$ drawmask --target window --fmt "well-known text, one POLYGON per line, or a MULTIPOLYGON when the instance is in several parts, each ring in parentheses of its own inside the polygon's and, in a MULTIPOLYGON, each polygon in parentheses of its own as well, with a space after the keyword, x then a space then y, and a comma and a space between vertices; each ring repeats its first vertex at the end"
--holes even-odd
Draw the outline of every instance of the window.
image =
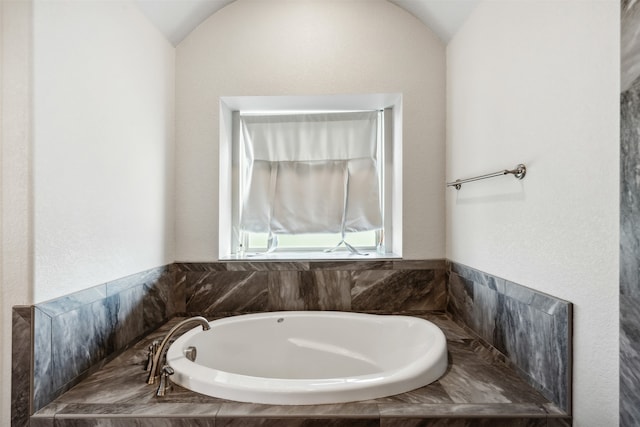
MULTIPOLYGON (((343 109, 337 103, 331 108, 320 109, 317 100, 306 98, 312 108, 255 108, 266 99, 282 101, 280 97, 249 97, 237 97, 221 101, 220 190, 220 258, 318 258, 390 256, 399 254, 394 228, 401 216, 391 203, 399 199, 394 190, 398 183, 397 162, 393 162, 399 144, 393 130, 397 115, 393 105, 373 105, 361 102, 359 108, 343 109), (233 108, 228 104, 240 104, 233 108), (373 108, 361 108, 366 104, 373 108)), ((325 104, 332 97, 321 97, 325 104)))
POLYGON ((281 114, 240 114, 240 141, 239 154, 240 180, 239 184, 240 210, 239 230, 240 234, 240 248, 250 252, 272 252, 279 249, 336 250, 343 245, 353 254, 361 253, 356 247, 367 250, 376 250, 382 247, 383 228, 381 187, 383 142, 382 131, 383 111, 365 111, 361 112, 344 112, 281 114))

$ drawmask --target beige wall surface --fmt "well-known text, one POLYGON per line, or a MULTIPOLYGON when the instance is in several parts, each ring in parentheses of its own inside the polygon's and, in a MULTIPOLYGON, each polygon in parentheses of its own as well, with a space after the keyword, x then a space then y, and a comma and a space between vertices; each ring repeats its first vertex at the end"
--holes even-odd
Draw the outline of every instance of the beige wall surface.
POLYGON ((35 302, 40 302, 165 264, 173 262, 174 116, 174 68, 175 50, 131 2, 65 0, 52 2, 38 1, 34 3, 33 32, 34 200, 34 259, 35 302))
POLYGON ((3 345, 0 354, 0 425, 10 425, 11 367, 12 306, 30 304, 33 300, 32 268, 33 264, 32 196, 31 95, 32 59, 31 38, 32 20, 32 1, 27 0, 10 2, 0 1, 0 193, 0 341, 3 345))
POLYGON ((419 20, 393 4, 380 0, 327 2, 315 0, 289 1, 268 1, 237 0, 213 15, 177 46, 176 67, 176 255, 177 261, 212 261, 219 258, 218 247, 219 98, 225 96, 256 96, 403 93, 403 257, 408 259, 425 258, 442 258, 444 254, 444 172, 445 48, 437 37, 419 20))
POLYGON ((503 177, 466 185, 460 191, 450 190, 447 194, 447 258, 574 303, 574 406, 576 426, 617 425, 618 412, 619 119, 619 64, 620 10, 618 1, 486 1, 480 4, 447 47, 447 176, 448 180, 515 167, 520 162, 529 167, 524 181, 503 177))

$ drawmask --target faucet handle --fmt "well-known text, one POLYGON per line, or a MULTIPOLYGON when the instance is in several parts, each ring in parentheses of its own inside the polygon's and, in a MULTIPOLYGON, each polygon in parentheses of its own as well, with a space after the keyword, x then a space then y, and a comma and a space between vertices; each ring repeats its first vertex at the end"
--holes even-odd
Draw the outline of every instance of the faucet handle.
POLYGON ((193 362, 195 362, 197 355, 197 348, 194 346, 190 346, 185 349, 184 350, 184 354, 187 359, 193 362))
POLYGON ((151 368, 153 364, 153 359, 157 351, 160 344, 160 340, 155 340, 149 345, 148 350, 147 357, 147 361, 144 367, 144 371, 149 371, 151 368))
POLYGON ((169 376, 174 374, 174 369, 167 365, 163 365, 162 372, 160 376, 160 382, 158 388, 156 392, 156 396, 161 397, 165 396, 167 392, 172 389, 172 384, 169 379, 169 376))

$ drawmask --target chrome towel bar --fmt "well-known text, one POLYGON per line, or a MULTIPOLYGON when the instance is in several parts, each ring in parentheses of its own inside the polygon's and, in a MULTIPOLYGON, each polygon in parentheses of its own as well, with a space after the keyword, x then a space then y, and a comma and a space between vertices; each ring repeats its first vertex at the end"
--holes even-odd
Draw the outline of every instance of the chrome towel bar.
POLYGON ((474 181, 505 175, 509 174, 513 174, 517 179, 523 179, 526 174, 526 166, 523 164, 518 164, 515 169, 509 170, 504 170, 475 177, 471 178, 463 179, 459 179, 453 182, 446 183, 447 187, 453 186, 458 190, 461 188, 462 184, 474 181))

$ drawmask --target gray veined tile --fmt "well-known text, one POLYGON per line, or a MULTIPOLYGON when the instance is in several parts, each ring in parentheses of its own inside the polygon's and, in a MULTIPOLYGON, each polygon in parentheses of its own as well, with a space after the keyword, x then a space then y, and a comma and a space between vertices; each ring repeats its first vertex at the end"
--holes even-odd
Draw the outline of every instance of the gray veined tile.
POLYGON ((430 418, 381 418, 380 427, 548 427, 546 418, 537 417, 506 417, 502 416, 492 417, 475 417, 447 418, 438 417, 430 418))
POLYGON ((622 0, 621 5, 621 38, 620 42, 621 60, 621 91, 627 91, 625 93, 633 90, 637 83, 639 74, 638 64, 640 61, 640 43, 638 42, 637 31, 640 19, 637 5, 635 1, 627 0, 622 0))
POLYGON ((335 405, 291 406, 246 405, 238 407, 232 404, 223 404, 216 418, 216 427, 256 426, 267 427, 379 427, 379 417, 376 405, 349 404, 335 405))
POLYGON ((165 266, 157 267, 134 274, 106 283, 106 295, 108 296, 116 294, 129 289, 135 287, 145 284, 149 285, 161 281, 163 276, 172 273, 174 269, 170 264, 165 266))
POLYGON ((637 273, 640 269, 640 231, 637 226, 637 214, 640 210, 640 170, 637 166, 640 162, 640 119, 638 113, 640 109, 640 85, 636 83, 632 88, 621 95, 621 132, 620 147, 621 153, 620 162, 621 185, 620 198, 620 293, 627 297, 640 298, 640 287, 637 280, 637 273))
POLYGON ((465 418, 469 419, 485 417, 488 418, 507 417, 520 418, 537 418, 545 419, 547 414, 541 405, 530 403, 512 404, 514 403, 495 403, 490 405, 469 403, 457 403, 447 404, 415 404, 395 405, 379 404, 381 419, 394 418, 424 418, 428 419, 459 418, 465 418))
POLYGON ((554 317, 533 309, 529 306, 507 299, 505 303, 504 315, 501 319, 501 323, 504 329, 503 343, 505 347, 503 351, 534 383, 542 391, 553 393, 549 397, 555 400, 558 404, 563 405, 567 403, 566 391, 568 376, 568 349, 566 345, 567 337, 559 337, 557 326, 554 317), (527 340, 520 338, 526 336, 527 340))
POLYGON ((467 300, 472 304, 474 297, 474 291, 475 287, 474 282, 461 276, 456 273, 450 273, 449 280, 451 285, 454 285, 456 288, 451 291, 456 293, 453 295, 458 299, 462 299, 467 300))
POLYGON ((75 310, 81 307, 103 299, 107 296, 106 285, 102 284, 94 287, 83 290, 43 303, 37 304, 37 307, 42 311, 53 317, 75 310))
POLYGON ((175 274, 174 279, 176 281, 172 284, 171 291, 171 299, 172 311, 174 314, 185 313, 187 312, 186 304, 187 298, 187 273, 178 271, 173 274, 175 274))
POLYGON ((390 279, 396 272, 392 270, 365 270, 361 271, 356 271, 352 273, 352 284, 353 288, 351 292, 353 298, 356 298, 370 289, 384 286, 384 283, 390 279))
POLYGON ((265 311, 267 306, 268 290, 267 286, 268 273, 253 271, 225 271, 223 272, 187 273, 186 291, 188 296, 186 303, 187 312, 210 315, 220 312, 238 312, 265 311))
POLYGON ((548 402, 543 396, 534 390, 512 370, 498 364, 487 364, 482 365, 478 364, 452 365, 449 371, 439 381, 454 402, 458 403, 489 404, 525 403, 542 404, 548 402))
POLYGON ((426 386, 400 394, 371 400, 379 405, 388 404, 410 404, 414 405, 419 404, 449 404, 454 403, 447 392, 438 381, 437 381, 426 386))
POLYGON ((34 312, 33 343, 34 347, 33 352, 34 356, 33 365, 33 400, 34 410, 37 411, 55 398, 55 390, 53 380, 52 339, 52 318, 35 306, 34 312))
POLYGON ((379 420, 378 405, 363 403, 351 403, 327 405, 298 405, 288 406, 264 405, 229 402, 222 404, 216 418, 217 426, 272 426, 276 427, 297 426, 312 427, 351 426, 378 427, 379 420))
POLYGON ((309 269, 314 270, 338 270, 342 271, 365 270, 388 270, 393 268, 392 261, 384 260, 370 260, 372 261, 359 260, 355 261, 343 260, 337 261, 313 261, 309 262, 309 269))
POLYGON ((484 279, 485 275, 484 273, 477 270, 468 266, 457 263, 452 263, 452 271, 456 273, 462 277, 473 282, 484 283, 484 279))
POLYGON ((467 325, 472 325, 474 301, 474 283, 462 277, 455 273, 450 273, 448 287, 449 297, 447 309, 457 318, 467 325))
POLYGON ((32 416, 30 419, 28 424, 25 424, 31 427, 54 427, 54 418, 52 417, 36 417, 32 416))
POLYGON ((216 418, 216 427, 379 427, 379 419, 356 419, 334 418, 322 418, 318 419, 306 418, 286 418, 282 419, 276 418, 216 418))
POLYGON ((499 293, 503 293, 508 292, 509 285, 513 283, 499 277, 456 263, 451 263, 451 273, 454 273, 466 281, 474 283, 488 288, 499 293))
POLYGON ((31 348, 32 340, 32 324, 31 307, 13 307, 12 312, 12 334, 11 357, 11 426, 25 426, 29 424, 30 406, 30 402, 31 398, 30 394, 32 354, 31 348))
POLYGON ((500 310, 502 307, 501 300, 501 296, 498 292, 480 284, 474 283, 474 302, 472 314, 471 325, 476 333, 490 344, 494 344, 494 337, 496 330, 496 324, 499 320, 500 310))
POLYGON ((460 341, 456 341, 448 339, 447 344, 449 359, 449 364, 461 364, 471 366, 479 365, 481 367, 488 363, 506 363, 505 356, 501 353, 476 339, 465 339, 460 341))
POLYGON ((164 298, 165 306, 165 317, 163 320, 164 323, 178 313, 184 312, 184 298, 181 302, 177 299, 181 296, 175 292, 179 292, 179 288, 176 288, 176 268, 162 270, 162 274, 155 280, 149 283, 149 286, 159 287, 163 292, 162 297, 164 298))
POLYGON ((638 399, 638 384, 640 380, 640 359, 637 352, 640 347, 640 314, 638 308, 640 301, 640 283, 637 278, 640 267, 640 230, 638 226, 638 213, 640 209, 640 126, 640 79, 637 75, 640 52, 640 44, 636 36, 636 31, 640 17, 640 6, 635 2, 623 0, 622 4, 623 10, 621 30, 623 89, 620 98, 620 288, 620 426, 640 425, 640 399, 638 399))
POLYGON ((537 296, 541 295, 540 293, 524 286, 508 281, 506 285, 507 285, 505 290, 504 295, 519 302, 527 305, 531 305, 536 297, 537 296))
POLYGON ((537 404, 501 404, 497 403, 489 405, 467 404, 433 404, 394 406, 380 405, 381 419, 380 425, 387 427, 477 427, 483 426, 490 427, 547 427, 546 412, 537 404))
POLYGON ((140 404, 121 403, 115 404, 67 404, 62 409, 57 412, 58 417, 65 418, 75 417, 104 416, 135 416, 141 418, 148 418, 167 417, 176 418, 183 417, 187 418, 196 417, 215 417, 219 410, 220 404, 200 403, 167 403, 160 400, 156 400, 148 403, 140 404))
MULTIPOLYGON (((142 407, 159 402, 155 395, 156 386, 146 384, 147 374, 143 369, 146 359, 146 345, 138 345, 129 350, 124 354, 116 358, 94 373, 56 400, 71 405, 85 405, 81 408, 89 408, 95 406, 105 405, 105 410, 115 411, 118 405, 123 405, 130 410, 132 402, 142 407)), ((146 342, 147 344, 159 336, 154 334, 146 342)), ((172 403, 167 399, 163 399, 162 403, 172 403)), ((198 403, 192 399, 189 403, 198 403)), ((73 409, 76 413, 80 409, 73 409)), ((175 396, 172 391, 171 396, 175 396)))
POLYGON ((621 297, 620 302, 621 321, 620 328, 620 407, 621 425, 628 426, 634 425, 635 421, 640 419, 640 399, 638 393, 638 384, 640 384, 640 355, 640 300, 636 300, 635 298, 621 297))
POLYGON ((396 311, 394 312, 425 310, 445 310, 447 298, 446 283, 446 275, 444 270, 394 270, 392 271, 379 271, 353 272, 352 305, 352 309, 367 311, 396 311))
POLYGON ((143 301, 144 299, 144 291, 142 286, 136 286, 122 291, 113 297, 118 299, 117 316, 117 322, 115 330, 115 349, 122 349, 145 333, 143 301))
POLYGON ((330 404, 320 405, 268 405, 234 402, 228 402, 222 404, 218 413, 219 417, 267 418, 328 418, 340 416, 346 418, 373 418, 377 419, 379 417, 378 406, 372 403, 364 403, 360 402, 354 403, 330 404))
POLYGON ((175 266, 177 272, 206 272, 223 271, 227 271, 227 262, 197 263, 177 262, 175 266))
POLYGON ((640 298, 640 287, 637 282, 637 272, 640 271, 640 232, 637 231, 637 219, 631 215, 638 215, 630 212, 627 217, 623 214, 621 219, 620 246, 620 295, 627 297, 640 298))
MULTIPOLYGON (((459 263, 455 262, 449 262, 450 273, 451 272, 453 272, 461 276, 465 277, 465 274, 467 272, 468 268, 465 266, 459 263)), ((467 277, 469 275, 467 274, 466 274, 467 277)))
POLYGON ((551 297, 541 294, 537 294, 531 302, 531 306, 540 311, 546 314, 555 315, 557 311, 562 310, 566 310, 568 303, 564 301, 551 297))
POLYGON ((493 276, 487 275, 485 275, 485 282, 482 284, 495 292, 499 292, 501 290, 499 289, 504 289, 506 281, 504 279, 493 276))
POLYGON ((310 280, 310 284, 307 280, 302 283, 308 283, 317 290, 317 301, 309 302, 308 306, 321 310, 336 310, 347 311, 351 309, 351 274, 347 271, 331 271, 321 270, 306 273, 310 280))
POLYGON ((46 406, 35 413, 30 417, 30 421, 27 425, 30 427, 54 427, 54 420, 55 414, 64 408, 66 404, 53 403, 46 406))
POLYGON ((506 396, 502 388, 486 380, 485 376, 481 373, 477 375, 468 375, 472 373, 476 374, 482 371, 482 369, 471 371, 466 367, 461 367, 456 365, 452 365, 446 375, 439 380, 440 383, 454 402, 459 403, 496 404, 494 403, 512 403, 510 397, 506 396))
POLYGON ((268 276, 268 291, 269 309, 273 311, 284 310, 302 310, 319 309, 318 305, 319 297, 318 290, 312 279, 311 273, 298 271, 280 271, 278 272, 270 272, 268 276))
POLYGON ((55 427, 216 427, 215 421, 215 417, 186 417, 182 418, 166 417, 146 417, 142 418, 138 417, 104 416, 100 417, 88 416, 76 416, 67 415, 57 417, 55 423, 55 427))
POLYGON ((566 417, 564 418, 549 418, 547 421, 547 427, 571 427, 573 424, 570 417, 566 417))
POLYGON ((473 337, 466 330, 446 315, 436 315, 428 313, 425 315, 421 315, 418 317, 422 317, 437 325, 444 333, 448 342, 462 342, 473 337))
POLYGON ((61 403, 57 402, 55 403, 51 403, 42 408, 33 414, 33 416, 46 417, 52 417, 59 412, 64 409, 67 405, 66 403, 61 403))
POLYGON ((568 417, 567 413, 560 408, 556 405, 552 403, 549 402, 542 405, 542 406, 549 415, 549 418, 566 418, 568 417))
POLYGON ((395 260, 391 261, 393 265, 393 269, 398 270, 415 270, 419 269, 428 270, 446 270, 447 268, 446 261, 443 259, 434 259, 432 260, 395 260))
POLYGON ((51 331, 52 341, 53 380, 55 389, 61 388, 95 364, 100 361, 115 349, 115 333, 117 322, 117 298, 112 297, 83 306, 76 310, 65 313, 52 319, 52 327, 51 331))
POLYGON ((163 272, 156 280, 142 283, 143 293, 143 312, 144 326, 145 330, 151 330, 166 322, 173 314, 170 302, 173 284, 171 282, 174 277, 172 273, 168 272, 163 272))
MULTIPOLYGON (((490 275, 454 263, 450 274, 449 291, 449 311, 481 337, 500 351, 522 372, 527 381, 546 396, 565 409, 570 407, 571 378, 571 304, 567 302, 508 281, 504 282, 504 291, 500 292, 500 286, 484 286, 491 283, 490 275), (460 272, 464 277, 455 272, 460 272)), ((497 279, 493 282, 497 285, 501 281, 497 279)))

